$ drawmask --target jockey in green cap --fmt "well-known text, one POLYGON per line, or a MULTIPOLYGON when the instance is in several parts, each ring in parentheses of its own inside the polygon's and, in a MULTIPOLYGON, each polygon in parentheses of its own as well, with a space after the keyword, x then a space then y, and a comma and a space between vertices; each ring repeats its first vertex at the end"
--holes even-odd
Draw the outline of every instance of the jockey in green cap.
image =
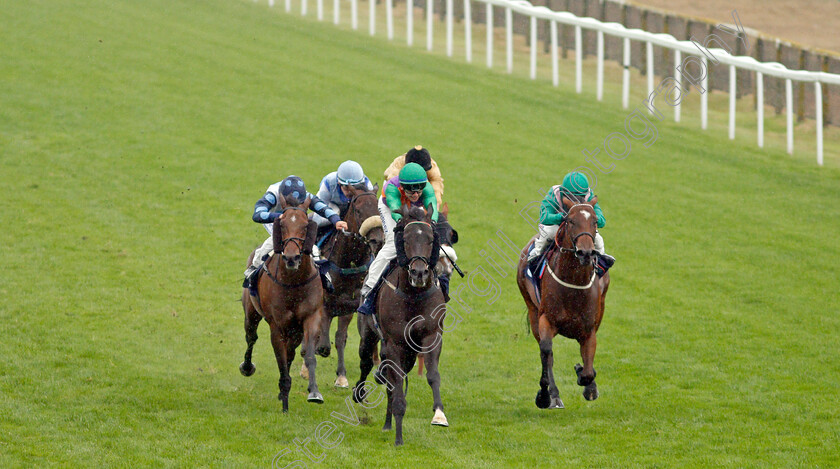
MULTIPOLYGON (((528 257, 529 267, 534 271, 538 260, 548 244, 553 240, 566 214, 563 206, 562 199, 563 195, 573 202, 587 202, 597 198, 591 190, 586 176, 580 172, 571 172, 564 177, 562 183, 551 188, 541 203, 540 212, 539 234, 528 257)), ((613 257, 605 253, 604 240, 596 229, 595 240, 595 249, 598 254, 598 266, 602 269, 599 273, 601 275, 612 266, 615 261, 613 257)), ((597 202, 593 206, 596 216, 596 225, 598 229, 603 228, 606 222, 601 208, 597 202)))
POLYGON ((437 222, 439 214, 435 192, 427 177, 426 171, 418 163, 407 163, 399 172, 399 175, 386 181, 383 187, 382 196, 378 203, 378 207, 382 220, 385 233, 385 243, 370 266, 361 293, 359 312, 372 315, 374 307, 373 303, 375 296, 369 293, 377 289, 381 276, 392 259, 396 258, 397 254, 394 236, 394 230, 402 215, 399 211, 403 206, 429 208, 433 223, 437 222))

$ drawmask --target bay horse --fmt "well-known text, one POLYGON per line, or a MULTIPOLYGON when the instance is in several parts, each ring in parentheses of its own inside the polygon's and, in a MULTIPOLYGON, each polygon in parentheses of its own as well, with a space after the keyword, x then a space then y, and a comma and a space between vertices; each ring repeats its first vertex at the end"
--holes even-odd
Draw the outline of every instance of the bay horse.
MULTIPOLYGON (((382 338, 381 363, 375 375, 377 382, 387 385, 388 404, 383 430, 391 430, 392 415, 396 422, 395 446, 403 445, 402 424, 407 405, 402 383, 415 364, 418 353, 422 353, 426 356, 427 381, 432 390, 434 403, 432 425, 448 426, 440 394, 440 376, 438 367, 442 344, 443 323, 446 311, 443 293, 438 285, 434 271, 439 253, 439 241, 432 228, 431 214, 418 207, 402 210, 403 217, 395 229, 394 238, 397 249, 397 266, 385 278, 377 299, 377 311, 379 328, 382 338)), ((373 366, 371 352, 379 338, 375 335, 366 333, 360 345, 361 376, 353 390, 353 397, 356 402, 363 401, 370 389, 365 387, 365 381, 373 366)), ((375 318, 359 315, 360 328, 375 318)))
POLYGON ((541 280, 541 299, 537 300, 533 287, 524 274, 527 264, 527 254, 534 237, 521 253, 517 274, 517 283, 528 309, 528 315, 531 331, 539 345, 542 368, 539 391, 534 402, 538 408, 551 409, 564 407, 554 380, 552 338, 558 334, 579 341, 583 365, 575 365, 578 385, 584 387, 583 394, 586 400, 594 400, 599 396, 595 380, 594 357, 596 349, 596 334, 604 314, 605 298, 610 281, 609 272, 599 279, 595 272, 596 252, 593 247, 596 229, 595 200, 583 203, 575 203, 564 197, 562 203, 568 212, 555 237, 556 249, 548 254, 546 273, 541 280))
POLYGON ((325 314, 322 320, 320 342, 315 352, 322 356, 330 356, 330 326, 334 317, 338 317, 338 325, 335 337, 335 344, 338 356, 335 387, 349 388, 344 358, 349 325, 359 304, 360 291, 369 266, 375 256, 384 244, 384 232, 377 205, 376 186, 372 192, 350 186, 351 199, 343 219, 348 225, 348 230, 336 233, 326 247, 322 249, 322 257, 328 260, 330 273, 335 292, 325 294, 325 314))
MULTIPOLYGON (((441 249, 453 248, 451 247, 458 242, 458 232, 452 228, 448 221, 448 204, 444 203, 439 210, 439 216, 438 221, 435 226, 438 233, 441 249)), ((455 266, 454 261, 458 261, 453 249, 451 250, 451 259, 446 255, 441 255, 435 269, 435 273, 438 278, 442 276, 449 279, 455 271, 455 266)), ((424 358, 422 352, 417 359, 417 374, 422 376, 424 368, 424 358)))
POLYGON ((315 345, 319 338, 321 321, 324 314, 323 297, 323 288, 319 279, 319 273, 311 258, 311 251, 317 231, 317 223, 307 220, 307 210, 312 200, 308 198, 301 204, 290 204, 280 195, 278 202, 283 212, 281 216, 274 220, 272 234, 274 250, 266 262, 258 280, 258 296, 252 296, 247 288, 243 289, 242 302, 245 315, 244 323, 247 348, 240 372, 245 376, 251 376, 256 370, 251 360, 253 347, 258 338, 257 331, 260 320, 264 318, 269 325, 272 345, 280 373, 278 398, 282 401, 283 412, 288 412, 288 398, 291 385, 290 367, 295 355, 296 348, 303 342, 304 360, 309 371, 308 402, 324 403, 315 379, 316 364, 315 345))

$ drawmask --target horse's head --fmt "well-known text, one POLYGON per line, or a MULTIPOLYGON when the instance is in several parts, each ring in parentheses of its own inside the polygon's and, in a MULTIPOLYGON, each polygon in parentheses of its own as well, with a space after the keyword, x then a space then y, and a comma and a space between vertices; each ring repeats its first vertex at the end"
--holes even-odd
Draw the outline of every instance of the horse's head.
POLYGON ((595 263, 595 251, 596 215, 593 207, 597 200, 576 203, 564 196, 563 204, 567 214, 563 223, 563 229, 558 231, 557 244, 566 250, 572 251, 581 264, 581 265, 595 263))
POLYGON ((435 236, 431 223, 431 214, 418 207, 403 210, 403 220, 401 221, 403 248, 407 263, 405 267, 408 272, 410 286, 417 288, 425 288, 431 285, 433 275, 438 253, 434 252, 436 247, 435 236))
POLYGON ((351 232, 359 234, 370 249, 371 253, 377 254, 384 244, 384 231, 382 227, 382 223, 377 206, 378 204, 376 193, 378 187, 376 184, 373 191, 367 191, 366 189, 349 186, 348 190, 351 198, 345 219, 351 232))
POLYGON ((453 261, 457 261, 457 256, 451 246, 458 242, 458 233, 451 226, 448 221, 448 205, 444 203, 439 212, 439 217, 436 225, 436 229, 441 247, 441 250, 446 251, 445 255, 441 255, 440 259, 435 269, 437 276, 450 276, 454 270, 453 261))
POLYGON ((311 242, 314 238, 318 223, 310 222, 307 216, 307 210, 312 200, 308 196, 302 204, 297 201, 287 201, 281 194, 278 203, 283 211, 282 215, 275 220, 273 226, 273 241, 275 254, 280 254, 285 265, 288 270, 296 270, 300 267, 303 254, 309 254, 311 248, 311 242), (314 230, 311 225, 315 225, 314 230))

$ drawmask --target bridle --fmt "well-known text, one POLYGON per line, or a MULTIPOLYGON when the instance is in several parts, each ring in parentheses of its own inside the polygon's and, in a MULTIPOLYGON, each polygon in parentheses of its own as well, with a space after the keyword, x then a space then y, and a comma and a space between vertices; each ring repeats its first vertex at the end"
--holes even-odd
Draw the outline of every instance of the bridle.
MULTIPOLYGON (((428 268, 432 269, 430 257, 420 256, 414 256, 408 259, 406 267, 410 268, 412 263, 417 260, 424 262, 428 268)), ((427 226, 433 229, 430 223, 422 221, 412 221, 403 226, 403 230, 409 226, 413 224, 422 224, 427 226)), ((434 240, 431 244, 434 246, 434 240)))
POLYGON ((360 221, 363 217, 359 210, 356 208, 355 203, 360 197, 369 196, 376 198, 375 192, 367 192, 358 193, 352 197, 348 205, 348 210, 352 211, 353 217, 355 221, 359 226, 352 230, 344 233, 346 233, 355 239, 363 241, 368 247, 370 250, 369 241, 370 241, 367 237, 360 234, 358 229, 361 229, 361 225, 360 221))
MULTIPOLYGON (((555 242, 561 252, 571 252, 573 253, 577 252, 577 248, 576 244, 579 238, 583 236, 589 236, 595 244, 595 235, 588 231, 583 231, 579 233, 571 239, 572 243, 572 248, 568 248, 562 247, 562 239, 560 239, 561 233, 565 234, 566 229, 568 225, 567 216, 561 224, 561 229, 558 230, 555 238, 555 242)), ((574 207, 581 206, 587 206, 591 208, 591 206, 587 204, 576 204, 570 208, 567 213, 571 211, 574 207)))
MULTIPOLYGON (((281 254, 285 249, 286 245, 290 242, 294 243, 301 252, 303 249, 303 244, 305 243, 305 239, 296 237, 290 237, 281 239, 280 250, 281 254)), ((306 210, 296 206, 292 207, 285 207, 282 211, 284 217, 286 210, 297 210, 303 212, 304 218, 306 218, 307 214, 306 210)))
MULTIPOLYGON (((279 273, 280 261, 275 262, 274 274, 266 267, 265 272, 274 283, 286 288, 296 288, 308 284, 319 276, 317 269, 313 275, 301 282, 294 284, 288 284, 284 283, 279 280, 279 273)), ((290 242, 294 243, 298 248, 302 252, 305 239, 296 237, 290 237, 281 239, 280 252, 282 253, 286 245, 290 242)), ((307 218, 307 211, 297 206, 291 207, 290 205, 282 210, 283 215, 288 210, 297 210, 303 212, 304 218, 307 218)), ((271 255, 275 254, 273 250, 271 255)))
MULTIPOLYGON (((583 236, 589 236, 595 243, 595 237, 593 233, 586 231, 579 233, 572 238, 572 248, 568 248, 562 247, 561 232, 565 238, 568 220, 564 219, 555 237, 555 243, 561 252, 567 252, 576 253, 577 249, 576 244, 578 239, 583 236)), ((546 263, 546 268, 553 279, 563 286, 574 289, 581 290, 589 289, 594 283, 596 276, 596 271, 593 267, 592 275, 587 285, 577 285, 568 283, 563 281, 557 276, 548 263, 546 263)), ((579 205, 585 205, 591 207, 587 204, 576 204, 571 207, 567 213, 571 211, 575 207, 579 205)), ((594 267, 595 261, 594 256, 591 265, 594 267)))

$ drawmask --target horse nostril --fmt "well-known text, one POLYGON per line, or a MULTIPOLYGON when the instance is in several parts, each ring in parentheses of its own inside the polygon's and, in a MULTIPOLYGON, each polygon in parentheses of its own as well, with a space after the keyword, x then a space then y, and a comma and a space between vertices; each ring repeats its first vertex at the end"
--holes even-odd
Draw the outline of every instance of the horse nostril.
POLYGON ((295 255, 293 259, 294 262, 300 262, 301 258, 301 255, 295 255))

